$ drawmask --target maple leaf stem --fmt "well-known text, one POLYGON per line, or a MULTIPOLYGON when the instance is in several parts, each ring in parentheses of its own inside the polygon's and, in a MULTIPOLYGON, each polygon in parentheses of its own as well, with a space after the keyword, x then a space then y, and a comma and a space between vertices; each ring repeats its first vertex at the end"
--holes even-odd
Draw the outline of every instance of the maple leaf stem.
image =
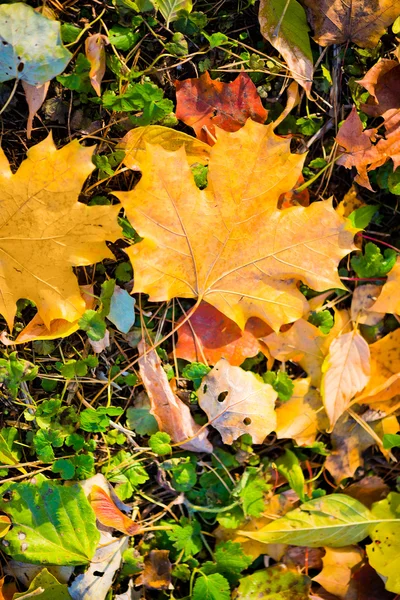
POLYGON ((376 281, 380 280, 384 281, 388 278, 384 277, 365 278, 355 277, 347 277, 341 276, 340 278, 347 281, 376 281))
POLYGON ((373 237, 366 235, 362 233, 361 235, 363 239, 366 239, 377 243, 383 245, 396 251, 400 253, 400 249, 394 246, 383 241, 377 239, 373 237))
POLYGON ((299 193, 306 189, 311 185, 329 168, 342 156, 342 154, 338 154, 335 158, 321 169, 317 174, 307 181, 298 187, 293 190, 294 193, 299 193))

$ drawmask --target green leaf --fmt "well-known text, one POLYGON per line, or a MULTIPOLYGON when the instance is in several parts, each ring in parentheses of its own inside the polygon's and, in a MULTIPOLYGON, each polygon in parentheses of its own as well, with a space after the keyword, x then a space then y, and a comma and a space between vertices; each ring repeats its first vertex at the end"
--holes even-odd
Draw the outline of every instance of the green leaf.
POLYGON ((302 502, 305 500, 305 495, 304 491, 305 483, 304 475, 297 457, 291 450, 286 449, 285 454, 275 461, 278 472, 286 478, 292 490, 296 492, 302 502))
POLYGON ((43 569, 31 582, 27 592, 17 593, 13 595, 13 600, 28 598, 33 597, 37 597, 41 600, 70 600, 71 597, 68 591, 68 585, 59 583, 59 582, 47 569, 43 569), (38 592, 41 588, 43 592, 38 592), (34 593, 35 591, 40 593, 34 593))
POLYGON ((228 580, 231 585, 236 585, 242 571, 248 568, 253 563, 253 558, 245 554, 242 548, 241 544, 228 540, 217 545, 214 555, 214 562, 209 561, 202 565, 201 570, 204 574, 209 575, 215 573, 220 573, 228 580))
POLYGON ((150 412, 150 404, 147 400, 147 405, 144 403, 139 406, 137 405, 138 401, 136 401, 136 406, 127 408, 126 418, 127 416, 127 427, 142 436, 155 434, 158 430, 158 426, 155 417, 150 412))
POLYGON ((156 9, 160 11, 166 22, 167 28, 170 23, 178 18, 178 11, 184 10, 190 13, 192 10, 193 4, 192 0, 153 0, 153 3, 156 9))
POLYGON ((207 576, 203 574, 199 577, 196 580, 193 590, 192 600, 230 600, 231 597, 229 583, 222 575, 217 573, 207 576))
MULTIPOLYGON (((2 428, 0 431, 0 463, 6 465, 14 465, 19 464, 21 455, 20 451, 18 447, 15 443, 15 441, 18 436, 18 430, 15 428, 2 428)), ((25 473, 25 469, 18 469, 25 473)))
POLYGON ((169 42, 164 46, 167 52, 176 56, 186 56, 189 52, 188 43, 185 37, 182 33, 178 32, 173 35, 171 42, 169 42))
POLYGON ((351 258, 351 265, 358 277, 366 278, 383 277, 392 269, 396 262, 397 253, 394 250, 387 248, 382 256, 381 250, 373 242, 369 242, 365 245, 364 254, 360 254, 351 258))
POLYGON ((323 310, 321 311, 312 311, 309 316, 308 321, 309 322, 320 329, 323 334, 328 334, 332 328, 334 324, 334 320, 332 315, 329 310, 323 310))
POLYGON ((189 457, 184 458, 172 458, 169 460, 162 463, 162 468, 167 471, 170 471, 172 475, 172 485, 178 492, 186 492, 193 488, 197 481, 196 467, 189 457))
POLYGON ((268 371, 262 375, 264 382, 270 384, 278 394, 279 399, 282 401, 286 401, 290 399, 293 394, 294 388, 293 381, 289 377, 286 372, 280 371, 276 372, 268 371))
POLYGON ((206 188, 208 184, 208 166, 198 163, 194 163, 196 164, 191 165, 191 169, 194 179, 196 186, 201 190, 206 188))
POLYGON ((190 13, 186 10, 182 10, 177 12, 177 17, 174 23, 174 30, 184 34, 188 36, 192 36, 199 33, 207 26, 208 20, 207 16, 202 12, 194 12, 190 13))
POLYGON ((245 516, 250 516, 259 517, 264 509, 264 493, 269 490, 271 486, 267 484, 263 477, 255 467, 249 467, 245 472, 234 494, 235 496, 239 496, 242 501, 242 506, 245 516))
POLYGON ((90 63, 84 54, 80 53, 77 57, 74 69, 69 75, 59 75, 56 80, 66 88, 79 93, 87 94, 93 90, 89 77, 90 67, 90 63))
POLYGON ((54 456, 53 447, 61 447, 63 444, 63 438, 58 430, 38 430, 33 439, 33 445, 37 454, 38 458, 44 462, 50 462, 54 460, 54 456))
POLYGON ((62 479, 67 480, 73 479, 75 472, 75 467, 70 459, 66 459, 60 458, 53 463, 52 468, 53 473, 59 473, 62 479))
POLYGON ((396 434, 384 434, 383 439, 383 447, 386 449, 390 449, 394 447, 400 447, 400 435, 396 434))
POLYGON ((160 456, 163 456, 172 453, 172 448, 170 444, 171 439, 168 433, 162 432, 159 431, 151 436, 149 440, 149 445, 152 451, 160 456))
POLYGON ((179 551, 183 551, 183 558, 185 559, 190 556, 197 554, 202 548, 202 541, 200 535, 201 528, 199 522, 193 518, 191 521, 183 516, 180 520, 180 525, 172 525, 172 530, 166 532, 168 539, 173 542, 173 546, 179 551))
POLYGON ((240 600, 309 600, 310 596, 311 581, 309 577, 300 573, 295 570, 289 570, 285 565, 275 565, 273 566, 256 572, 241 579, 236 598, 240 600))
POLYGON ((113 25, 109 30, 109 40, 112 45, 117 49, 125 51, 129 51, 139 40, 141 38, 141 34, 137 32, 132 31, 132 29, 118 25, 113 25))
POLYGON ((115 271, 115 276, 117 280, 123 283, 127 283, 128 282, 132 279, 133 275, 132 267, 130 263, 126 262, 121 262, 123 263, 119 263, 115 271))
POLYGON ((206 38, 210 45, 210 49, 212 49, 216 47, 222 46, 229 43, 229 39, 225 34, 218 32, 211 34, 213 35, 207 35, 204 31, 203 33, 204 37, 206 38))
POLYGON ((238 534, 265 543, 285 543, 297 546, 317 547, 322 546, 339 547, 354 544, 367 537, 370 527, 375 521, 370 511, 358 501, 343 494, 333 494, 315 499, 305 503, 281 518, 275 520, 259 530, 253 532, 239 531, 238 534))
POLYGON ((85 565, 93 558, 100 536, 96 526, 96 517, 81 487, 77 485, 63 487, 38 475, 35 483, 8 482, 0 488, 0 510, 9 516, 13 523, 13 527, 4 538, 7 544, 3 549, 16 560, 40 565, 85 565))
POLYGON ((371 511, 373 516, 380 521, 391 519, 388 523, 382 522, 372 528, 369 533, 372 540, 371 544, 366 546, 367 555, 371 566, 384 578, 388 578, 385 584, 386 589, 396 594, 400 594, 400 493, 392 492, 385 499, 373 504, 371 511), (398 522, 392 522, 394 518, 398 522))
POLYGON ((89 338, 93 341, 99 341, 104 338, 106 331, 106 325, 103 317, 94 310, 90 309, 85 311, 83 315, 79 320, 79 327, 86 332, 89 338))
POLYGON ((74 457, 71 460, 75 469, 75 475, 78 480, 82 480, 87 479, 91 477, 95 474, 94 465, 94 456, 91 454, 81 454, 74 457))
POLYGON ((115 490, 121 501, 131 497, 137 487, 147 481, 149 477, 145 470, 139 462, 134 460, 129 453, 121 450, 112 458, 110 467, 103 468, 103 472, 109 481, 113 483, 117 483, 115 490))
POLYGON ((118 416, 123 413, 123 409, 119 407, 100 407, 96 409, 85 409, 80 414, 80 426, 84 431, 93 432, 104 432, 107 430, 111 416, 118 416))
POLYGON ((72 57, 71 53, 62 45, 59 22, 45 17, 21 1, 13 4, 0 4, 0 36, 2 43, 0 58, 0 82, 16 78, 21 79, 34 86, 42 85, 62 72, 72 57))
POLYGON ((197 390, 200 386, 203 377, 210 372, 211 368, 204 364, 199 362, 195 362, 185 366, 182 372, 182 377, 186 378, 192 381, 194 385, 194 389, 197 390))
POLYGON ((364 229, 368 226, 379 207, 378 205, 368 205, 357 209, 352 212, 348 217, 353 227, 360 229, 364 229))
POLYGON ((73 43, 77 38, 82 31, 82 29, 72 24, 68 23, 65 23, 61 24, 61 33, 62 41, 67 44, 69 43, 73 43))

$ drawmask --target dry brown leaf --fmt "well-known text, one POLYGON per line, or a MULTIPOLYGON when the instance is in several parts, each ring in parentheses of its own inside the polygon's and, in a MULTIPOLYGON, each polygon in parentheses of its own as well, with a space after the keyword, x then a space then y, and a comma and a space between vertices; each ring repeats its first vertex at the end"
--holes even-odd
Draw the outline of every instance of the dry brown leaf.
POLYGON ((277 422, 276 433, 278 439, 294 439, 298 446, 312 444, 315 440, 318 432, 326 429, 328 424, 320 395, 315 388, 310 387, 310 378, 304 378, 295 380, 293 394, 291 398, 276 409, 277 422))
POLYGON ((117 147, 122 149, 126 152, 123 161, 124 165, 133 170, 140 171, 140 163, 142 159, 146 154, 146 144, 159 145, 169 151, 176 151, 184 145, 189 162, 196 163, 207 164, 209 159, 210 149, 209 145, 185 133, 166 127, 154 125, 150 126, 138 127, 131 130, 121 139, 117 147))
POLYGON ((200 387, 197 392, 200 406, 207 414, 210 424, 220 432, 223 442, 227 444, 232 444, 234 440, 246 433, 252 437, 253 443, 260 444, 264 441, 265 437, 276 428, 276 415, 274 409, 277 394, 271 385, 263 383, 253 373, 230 365, 225 359, 221 359, 215 366, 203 379, 200 387))
POLYGON ((171 586, 171 577, 172 565, 169 559, 169 550, 152 550, 144 557, 144 570, 135 580, 135 585, 144 585, 147 589, 158 590, 168 590, 171 586))
POLYGON ((140 356, 139 363, 140 374, 151 404, 150 412, 156 419, 160 430, 169 434, 173 442, 178 443, 189 438, 194 438, 187 442, 179 445, 186 450, 197 452, 212 452, 213 448, 207 438, 208 430, 197 425, 191 415, 189 407, 185 404, 173 393, 160 360, 155 350, 146 351, 146 345, 142 339, 138 346, 140 356))
MULTIPOLYGON (((363 465, 363 452, 370 447, 376 445, 376 440, 359 424, 354 421, 348 414, 344 414, 337 422, 331 434, 331 441, 333 450, 326 460, 325 467, 330 473, 338 485, 344 478, 353 477, 357 469, 363 465)), ((375 433, 382 439, 384 434, 391 433, 397 433, 399 426, 396 417, 392 416, 371 423, 369 424, 375 433)))
POLYGON ((28 298, 37 304, 38 313, 47 329, 51 329, 51 322, 57 318, 73 322, 81 317, 86 308, 72 267, 90 265, 113 255, 106 245, 105 241, 116 241, 121 231, 117 223, 118 206, 87 206, 77 200, 83 183, 94 168, 91 158, 93 148, 83 148, 76 140, 57 150, 50 136, 27 151, 27 158, 13 175, 11 171, 6 156, 0 152, 0 182, 3 200, 0 207, 0 224, 2 232, 0 242, 2 257, 0 275, 2 282, 0 298, 0 312, 5 318, 10 329, 12 329, 16 308, 16 302, 21 298, 28 298))
POLYGON ((22 81, 22 85, 24 89, 29 111, 27 125, 27 138, 30 139, 32 130, 33 122, 34 117, 36 116, 37 112, 41 107, 47 95, 48 90, 50 82, 47 82, 41 85, 35 86, 30 84, 23 80, 22 81))
POLYGON ((385 408, 385 404, 400 393, 400 329, 397 329, 376 342, 370 345, 371 365, 371 374, 370 379, 366 387, 361 393, 356 396, 358 402, 363 403, 372 404, 375 409, 385 408))
POLYGON ((289 546, 282 558, 282 562, 290 567, 295 567, 320 570, 322 569, 322 558, 326 551, 322 548, 313 548, 297 546, 289 546))
POLYGON ((146 292, 154 302, 176 297, 204 299, 243 328, 250 317, 259 317, 276 330, 283 324, 301 317, 307 305, 297 286, 299 278, 318 292, 334 287, 343 287, 337 272, 338 261, 352 250, 355 230, 333 210, 330 202, 315 202, 308 207, 294 207, 282 210, 277 209, 278 196, 293 187, 299 176, 305 156, 290 154, 290 140, 274 135, 274 124, 264 126, 249 119, 244 127, 233 134, 219 130, 217 143, 211 148, 207 189, 199 190, 195 185, 184 148, 174 152, 167 152, 159 146, 149 146, 145 157, 141 162, 143 176, 133 191, 117 193, 133 226, 144 239, 127 249, 135 270, 135 292, 146 292), (274 169, 269 168, 273 160, 274 169))
POLYGON ((106 67, 106 60, 105 45, 108 44, 108 40, 107 36, 100 34, 94 34, 87 37, 85 41, 85 53, 91 67, 90 69, 89 76, 92 86, 98 96, 101 96, 101 83, 105 73, 106 67))
POLYGON ((376 302, 371 306, 372 311, 376 311, 383 313, 400 314, 400 257, 398 257, 396 263, 391 270, 388 275, 387 281, 384 284, 381 293, 376 302))
POLYGON ((367 89, 370 95, 366 103, 362 105, 362 111, 371 116, 387 116, 387 111, 400 108, 400 97, 399 78, 400 66, 398 61, 383 59, 376 62, 368 72, 357 83, 367 89))
POLYGON ((382 286, 371 284, 367 284, 356 287, 353 293, 351 307, 351 317, 353 322, 370 326, 373 326, 380 322, 385 316, 385 313, 390 311, 380 312, 371 309, 380 293, 382 289, 382 286))
POLYGON ((347 3, 340 0, 304 0, 308 9, 310 22, 315 34, 314 39, 322 46, 352 42, 363 48, 374 48, 388 27, 398 17, 400 10, 399 0, 353 0, 347 3))
POLYGON ((356 499, 369 508, 371 508, 372 504, 386 498, 390 490, 389 486, 383 481, 383 479, 375 475, 369 475, 352 484, 343 490, 345 494, 356 499))
POLYGON ((360 567, 364 557, 363 551, 358 546, 348 546, 340 548, 325 548, 326 552, 322 559, 323 565, 323 570, 312 579, 318 582, 322 587, 342 600, 357 600, 357 591, 355 582, 352 582, 352 576, 355 570, 360 567))
POLYGON ((330 345, 329 350, 322 367, 321 393, 324 405, 330 424, 331 431, 337 420, 349 406, 352 398, 364 389, 370 379, 370 352, 368 344, 356 330, 352 332, 343 334, 334 339, 330 345))

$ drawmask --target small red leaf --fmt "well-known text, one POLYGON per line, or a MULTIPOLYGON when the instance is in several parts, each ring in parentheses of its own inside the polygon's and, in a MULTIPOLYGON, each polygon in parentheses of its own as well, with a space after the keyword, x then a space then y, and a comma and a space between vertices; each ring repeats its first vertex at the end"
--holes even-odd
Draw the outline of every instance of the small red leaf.
POLYGON ((108 527, 111 527, 127 535, 132 536, 138 533, 141 529, 141 527, 119 510, 110 497, 100 486, 93 486, 90 496, 90 503, 99 522, 108 527))

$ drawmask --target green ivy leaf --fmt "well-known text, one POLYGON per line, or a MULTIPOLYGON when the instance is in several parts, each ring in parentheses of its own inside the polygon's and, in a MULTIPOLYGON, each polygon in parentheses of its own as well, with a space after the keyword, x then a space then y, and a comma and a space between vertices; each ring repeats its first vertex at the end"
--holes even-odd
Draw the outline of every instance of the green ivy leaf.
POLYGON ((321 311, 312 311, 309 316, 308 321, 309 322, 320 329, 323 334, 328 334, 332 328, 334 324, 334 320, 332 315, 329 310, 323 310, 321 311))
POLYGON ((149 440, 149 446, 153 452, 160 456, 164 456, 172 452, 172 448, 170 444, 171 438, 168 433, 159 431, 151 436, 149 440))
POLYGON ((52 468, 53 473, 59 473, 62 479, 67 480, 73 479, 75 474, 75 467, 70 459, 66 459, 60 458, 53 463, 52 468))
POLYGON ((134 407, 129 407, 126 414, 127 420, 127 427, 142 436, 155 434, 158 430, 158 426, 155 417, 150 412, 150 403, 147 399, 139 404, 137 399, 134 407))
POLYGON ((104 338, 106 331, 106 324, 103 317, 97 312, 94 310, 90 309, 85 311, 83 315, 79 320, 79 327, 86 332, 89 338, 93 341, 99 341, 104 338))
POLYGON ((53 447, 61 447, 64 441, 63 437, 58 430, 38 430, 33 439, 33 444, 38 458, 44 462, 52 462, 54 459, 54 454, 53 447))
POLYGON ((83 94, 87 94, 93 90, 91 85, 89 76, 90 68, 90 63, 84 54, 80 53, 77 57, 74 69, 69 75, 60 75, 56 78, 58 82, 68 89, 83 94))
POLYGON ((123 409, 119 407, 111 407, 100 407, 96 409, 85 409, 80 414, 80 426, 84 431, 93 432, 105 432, 109 425, 110 417, 114 416, 118 416, 123 413, 123 409))
POLYGON ((382 256, 381 250, 373 242, 369 242, 365 245, 364 254, 360 254, 351 258, 351 265, 358 277, 365 278, 383 277, 392 269, 396 262, 397 253, 394 250, 387 248, 382 256))
POLYGON ((194 586, 192 600, 230 600, 231 597, 229 583, 222 575, 216 573, 208 576, 203 574, 197 578, 194 586))

